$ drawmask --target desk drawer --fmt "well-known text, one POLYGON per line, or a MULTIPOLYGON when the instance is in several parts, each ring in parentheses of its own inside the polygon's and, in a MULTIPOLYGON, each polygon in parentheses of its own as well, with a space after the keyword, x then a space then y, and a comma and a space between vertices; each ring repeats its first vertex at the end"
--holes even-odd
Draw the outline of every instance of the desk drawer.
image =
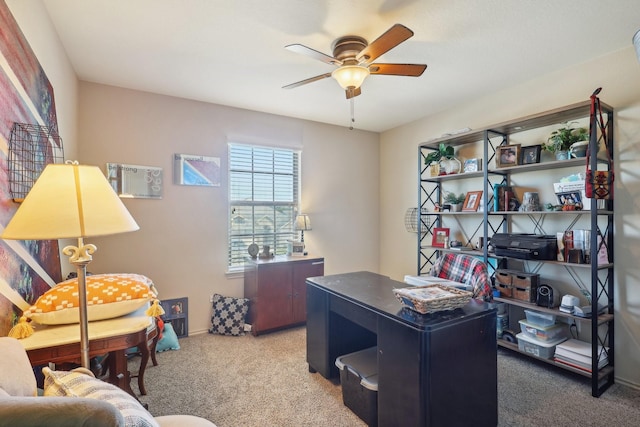
POLYGON ((329 302, 329 310, 372 332, 377 333, 377 315, 372 311, 358 305, 335 296, 331 296, 329 302))

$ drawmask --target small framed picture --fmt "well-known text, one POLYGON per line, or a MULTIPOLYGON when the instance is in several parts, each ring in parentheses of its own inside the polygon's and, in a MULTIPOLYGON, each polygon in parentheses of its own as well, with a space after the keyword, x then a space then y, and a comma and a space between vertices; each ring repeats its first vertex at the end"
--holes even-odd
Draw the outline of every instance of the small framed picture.
POLYGON ((542 146, 540 145, 534 145, 522 147, 521 152, 521 164, 532 164, 540 162, 540 158, 542 146))
POLYGON ((438 163, 433 163, 428 167, 429 171, 429 175, 430 177, 434 177, 439 176, 440 172, 440 168, 438 163))
POLYGON ((572 192, 566 192, 556 193, 557 199, 559 204, 564 206, 565 205, 577 205, 582 206, 582 200, 580 191, 574 191, 572 192))
POLYGON ((481 201, 482 197, 483 191, 471 191, 466 194, 465 200, 463 204, 462 211, 473 212, 477 211, 481 201))
POLYGON ((496 164, 498 168, 505 167, 514 166, 518 165, 518 163, 520 156, 520 144, 513 145, 506 145, 498 147, 497 152, 496 164))
POLYGON ((471 158, 473 159, 468 159, 464 161, 463 170, 465 173, 472 172, 477 172, 482 170, 482 164, 481 159, 477 158, 471 158))
POLYGON ((448 241, 450 232, 449 228, 434 228, 433 233, 432 246, 444 248, 447 241, 448 241))

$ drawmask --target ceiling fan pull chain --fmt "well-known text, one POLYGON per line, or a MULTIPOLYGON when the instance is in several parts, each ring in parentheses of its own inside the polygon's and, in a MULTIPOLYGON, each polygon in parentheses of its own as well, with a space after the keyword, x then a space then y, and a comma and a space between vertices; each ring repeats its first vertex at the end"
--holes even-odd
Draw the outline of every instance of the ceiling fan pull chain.
POLYGON ((354 128, 353 124, 355 123, 354 110, 354 98, 351 98, 350 101, 350 109, 351 121, 349 129, 351 130, 355 129, 354 128))

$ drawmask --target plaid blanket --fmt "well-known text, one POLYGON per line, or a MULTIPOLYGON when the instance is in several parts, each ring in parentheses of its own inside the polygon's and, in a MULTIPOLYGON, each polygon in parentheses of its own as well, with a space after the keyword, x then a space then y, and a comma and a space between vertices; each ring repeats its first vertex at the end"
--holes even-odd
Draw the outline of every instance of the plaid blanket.
POLYGON ((492 295, 488 272, 486 264, 476 257, 462 254, 447 253, 437 259, 430 272, 431 276, 443 278, 463 283, 473 288, 473 297, 488 300, 492 300, 492 295))

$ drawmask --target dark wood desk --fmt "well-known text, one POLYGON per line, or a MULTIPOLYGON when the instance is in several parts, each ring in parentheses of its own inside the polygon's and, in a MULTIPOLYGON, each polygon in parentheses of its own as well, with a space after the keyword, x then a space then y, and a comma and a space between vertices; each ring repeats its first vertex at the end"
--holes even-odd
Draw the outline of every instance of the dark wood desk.
MULTIPOLYGON (((136 397, 130 385, 131 376, 127 367, 126 349, 137 346, 140 350, 142 357, 138 379, 138 384, 142 394, 147 393, 144 389, 144 373, 150 354, 148 342, 154 338, 158 333, 152 318, 145 315, 143 310, 119 318, 90 322, 88 330, 89 336, 89 353, 90 357, 108 354, 107 362, 109 374, 108 381, 136 397)), ((78 324, 68 325, 50 326, 36 325, 34 334, 29 337, 20 340, 26 351, 32 366, 39 366, 51 363, 80 362, 80 333, 78 324)))
POLYGON ((334 378, 340 376, 334 360, 339 356, 376 345, 378 349, 378 426, 497 426, 497 367, 496 310, 484 302, 473 300, 463 308, 425 315, 402 308, 391 289, 409 286, 369 271, 310 278, 307 282, 307 360, 310 372, 318 372, 326 378, 334 378))

